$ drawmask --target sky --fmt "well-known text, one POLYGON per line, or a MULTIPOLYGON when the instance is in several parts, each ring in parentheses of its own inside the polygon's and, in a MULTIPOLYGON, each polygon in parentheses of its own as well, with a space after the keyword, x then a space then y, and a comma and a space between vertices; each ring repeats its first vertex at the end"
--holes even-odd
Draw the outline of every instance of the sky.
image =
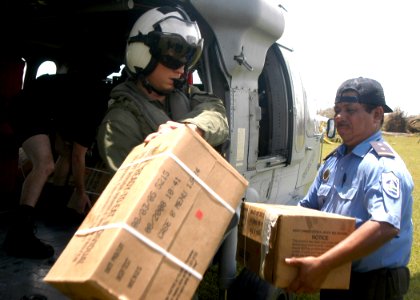
POLYGON ((361 76, 375 79, 382 84, 387 104, 394 110, 398 108, 408 116, 420 114, 420 86, 420 19, 419 15, 420 7, 418 0, 401 0, 397 1, 383 0, 280 0, 281 4, 288 11, 284 11, 285 23, 285 30, 279 42, 293 49, 299 66, 299 70, 308 95, 315 103, 317 110, 333 107, 336 90, 344 80, 361 76))

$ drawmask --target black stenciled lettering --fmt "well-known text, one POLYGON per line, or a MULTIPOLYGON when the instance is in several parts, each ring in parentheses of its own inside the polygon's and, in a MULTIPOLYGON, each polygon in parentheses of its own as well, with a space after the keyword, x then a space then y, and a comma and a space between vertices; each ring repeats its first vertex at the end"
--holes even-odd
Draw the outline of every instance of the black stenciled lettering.
POLYGON ((137 227, 141 223, 142 217, 143 216, 147 215, 148 212, 150 207, 150 204, 154 202, 156 198, 157 194, 155 191, 150 191, 146 198, 146 199, 145 203, 142 204, 139 210, 138 216, 134 219, 132 223, 133 227, 137 227))
POLYGON ((131 289, 134 285, 142 270, 143 269, 139 266, 137 266, 134 271, 132 276, 131 277, 127 286, 127 287, 131 289))
POLYGON ((170 188, 169 188, 165 195, 168 199, 169 200, 173 197, 174 193, 174 191, 172 187, 170 188))
POLYGON ((125 273, 131 262, 129 258, 126 258, 121 266, 121 267, 118 272, 117 275, 116 279, 119 281, 124 277, 125 273))
POLYGON ((125 183, 124 189, 127 190, 131 189, 132 186, 139 176, 142 171, 144 167, 138 167, 130 172, 127 177, 129 179, 125 183))
POLYGON ((163 186, 167 180, 170 174, 168 171, 164 170, 163 169, 162 173, 155 183, 155 187, 160 190, 163 186))
MULTIPOLYGON (((134 183, 136 179, 136 177, 135 176, 129 176, 129 178, 125 184, 124 188, 125 190, 129 190, 132 186, 134 183)), ((129 174, 131 175, 131 173, 129 174)))
POLYGON ((109 274, 109 273, 111 270, 113 266, 113 264, 110 260, 110 262, 108 262, 105 269, 105 273, 109 274))
POLYGON ((259 227, 258 229, 256 228, 250 228, 249 231, 252 235, 255 235, 260 236, 262 231, 259 227))
POLYGON ((157 222, 165 209, 167 205, 165 201, 161 201, 158 206, 155 212, 152 217, 152 219, 156 222, 157 222))
POLYGON ((161 201, 156 209, 152 215, 150 222, 148 222, 145 228, 146 233, 150 233, 153 229, 155 225, 159 220, 165 210, 165 209, 167 205, 165 201, 161 201))
POLYGON ((175 203, 175 207, 176 209, 180 209, 184 201, 184 200, 188 195, 188 194, 185 190, 183 191, 182 191, 181 195, 176 199, 175 203))
POLYGON ((258 226, 262 225, 262 221, 258 219, 252 218, 249 219, 249 224, 253 226, 258 226))
POLYGON ((187 184, 186 185, 190 190, 193 186, 195 182, 194 178, 192 177, 190 177, 187 184))
POLYGON ((149 209, 149 202, 144 202, 146 203, 143 203, 140 209, 140 214, 144 216, 145 215, 146 215, 149 209))
POLYGON ((112 257, 111 258, 112 261, 115 261, 120 255, 124 247, 125 246, 121 243, 119 243, 112 257))
MULTIPOLYGON (((184 290, 184 289, 192 275, 184 269, 180 268, 175 280, 173 282, 165 299, 180 299, 181 296, 184 290)), ((198 253, 194 251, 191 251, 185 262, 187 264, 193 268, 197 267, 197 259, 198 253)))
POLYGON ((174 186, 178 185, 181 181, 178 177, 175 177, 174 181, 173 179, 173 184, 174 186))
POLYGON ((153 191, 150 191, 150 192, 147 197, 147 202, 153 202, 155 199, 157 195, 157 193, 153 191))
POLYGON ((314 234, 313 236, 312 234, 312 239, 315 240, 320 240, 327 241, 328 239, 328 235, 314 234))
POLYGON ((169 175, 169 172, 165 170, 163 170, 161 175, 160 176, 156 181, 155 183, 155 187, 160 190, 165 183, 168 179, 169 175))
POLYGON ((109 273, 114 265, 115 261, 117 260, 121 253, 124 247, 125 246, 121 243, 119 243, 112 256, 110 260, 106 266, 105 271, 105 273, 109 273))
POLYGON ((171 224, 168 219, 166 219, 163 225, 158 234, 158 237, 161 239, 163 239, 165 234, 169 229, 171 225, 171 224))
POLYGON ((145 230, 148 234, 149 233, 152 231, 153 227, 152 223, 150 222, 146 224, 145 230))
POLYGON ((141 221, 141 217, 137 216, 132 220, 131 225, 132 227, 136 228, 140 225, 141 221))
POLYGON ((161 189, 164 183, 163 179, 162 178, 158 178, 155 184, 155 187, 159 190, 161 189))
POLYGON ((95 233, 94 234, 92 238, 91 238, 87 244, 87 245, 83 252, 81 257, 78 259, 77 264, 82 264, 86 260, 87 256, 93 248, 100 237, 103 231, 99 231, 95 233))
MULTIPOLYGON (((192 188, 195 182, 195 179, 193 177, 189 177, 188 181, 186 185, 190 190, 192 188)), ((196 167, 194 171, 192 172, 197 176, 197 178, 200 173, 200 169, 196 167)))

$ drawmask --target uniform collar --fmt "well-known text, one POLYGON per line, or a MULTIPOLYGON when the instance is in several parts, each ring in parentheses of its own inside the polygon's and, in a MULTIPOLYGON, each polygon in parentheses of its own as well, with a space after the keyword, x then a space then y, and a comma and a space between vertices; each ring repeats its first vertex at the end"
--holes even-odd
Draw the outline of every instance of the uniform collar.
MULTIPOLYGON (((383 140, 382 137, 381 131, 378 131, 359 144, 352 150, 352 154, 356 155, 360 157, 364 157, 371 149, 372 147, 370 143, 370 142, 383 140)), ((343 143, 339 148, 338 151, 340 155, 344 156, 346 151, 346 147, 343 143)))

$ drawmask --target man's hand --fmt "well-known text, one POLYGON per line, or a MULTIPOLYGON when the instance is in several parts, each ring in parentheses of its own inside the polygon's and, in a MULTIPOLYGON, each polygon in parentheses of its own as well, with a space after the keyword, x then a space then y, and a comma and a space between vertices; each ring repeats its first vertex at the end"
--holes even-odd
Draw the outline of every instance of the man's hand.
POLYGON ((288 264, 297 268, 298 269, 298 273, 294 280, 290 284, 287 288, 286 287, 287 292, 296 293, 315 293, 319 291, 321 285, 324 281, 328 274, 330 270, 329 270, 323 266, 320 259, 315 257, 302 257, 300 258, 286 258, 285 261, 288 264))
POLYGON ((77 189, 75 189, 67 205, 67 207, 73 209, 78 213, 82 215, 87 214, 87 213, 90 209, 92 206, 92 204, 89 197, 86 193, 85 191, 81 191, 77 189))
POLYGON ((194 130, 195 131, 202 136, 204 135, 204 132, 195 125, 194 124, 186 123, 182 123, 170 121, 167 122, 159 126, 158 131, 150 134, 145 138, 144 143, 148 143, 149 142, 156 137, 160 135, 168 133, 177 128, 187 126, 194 130))

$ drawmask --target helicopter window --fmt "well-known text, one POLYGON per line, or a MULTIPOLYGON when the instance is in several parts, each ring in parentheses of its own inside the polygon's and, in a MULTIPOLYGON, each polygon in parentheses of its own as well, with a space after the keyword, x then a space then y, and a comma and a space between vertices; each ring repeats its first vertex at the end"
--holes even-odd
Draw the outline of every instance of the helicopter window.
POLYGON ((37 71, 36 78, 37 78, 43 75, 47 74, 51 75, 56 74, 57 70, 57 68, 56 64, 52 61, 44 61, 39 67, 37 71))
POLYGON ((288 164, 291 158, 290 153, 291 138, 289 131, 292 125, 292 105, 290 81, 287 71, 286 64, 278 45, 275 44, 268 50, 264 67, 258 81, 259 104, 261 109, 261 117, 259 131, 259 137, 258 158, 277 156, 283 156, 288 164))
POLYGON ((120 64, 119 70, 118 72, 114 72, 107 76, 107 81, 112 82, 112 81, 122 77, 123 75, 123 71, 125 67, 125 66, 123 63, 121 66, 120 64))

